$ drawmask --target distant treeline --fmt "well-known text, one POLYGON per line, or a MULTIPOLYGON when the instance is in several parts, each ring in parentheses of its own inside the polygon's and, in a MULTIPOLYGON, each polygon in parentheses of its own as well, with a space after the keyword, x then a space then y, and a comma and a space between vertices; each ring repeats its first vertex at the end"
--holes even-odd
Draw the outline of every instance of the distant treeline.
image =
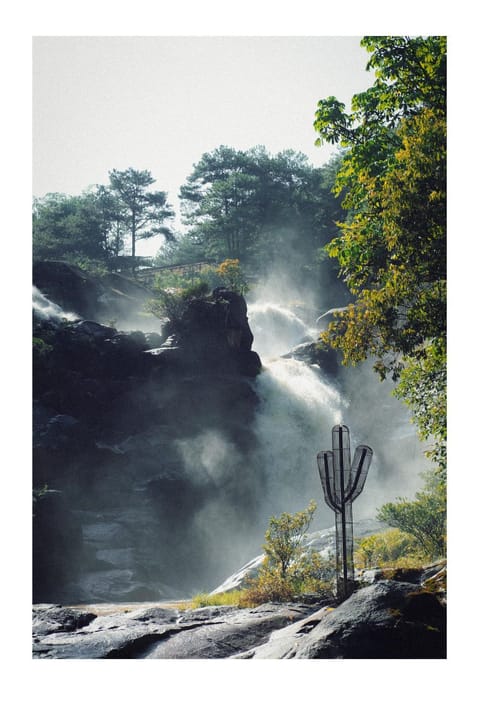
POLYGON ((165 240, 154 262, 161 265, 200 262, 221 262, 227 258, 237 258, 247 271, 258 273, 281 263, 325 284, 334 283, 338 271, 322 248, 337 234, 337 223, 346 216, 340 202, 331 191, 340 160, 335 159, 322 168, 314 168, 303 154, 288 149, 272 157, 263 146, 244 151, 221 146, 202 156, 180 191, 182 232, 174 231, 175 213, 167 201, 167 193, 148 191, 156 181, 148 170, 112 170, 109 174, 110 184, 94 186, 78 196, 51 194, 35 199, 33 211, 33 259, 62 259, 90 269, 115 268, 119 266, 118 257, 135 257, 137 240, 161 235, 165 240))

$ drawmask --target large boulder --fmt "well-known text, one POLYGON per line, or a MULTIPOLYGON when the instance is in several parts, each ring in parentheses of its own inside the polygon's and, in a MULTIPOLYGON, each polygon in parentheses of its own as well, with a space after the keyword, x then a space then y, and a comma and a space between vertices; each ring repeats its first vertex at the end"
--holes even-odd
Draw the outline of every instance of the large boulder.
POLYGON ((194 298, 187 302, 178 318, 166 324, 165 331, 168 336, 164 346, 157 350, 157 354, 168 353, 170 360, 189 369, 195 368, 202 374, 237 374, 253 377, 257 375, 261 367, 261 362, 257 353, 252 351, 253 336, 248 322, 246 302, 242 296, 234 292, 218 287, 210 296, 202 298, 194 298))
POLYGON ((405 582, 384 580, 359 590, 336 608, 325 607, 282 631, 273 634, 267 643, 237 657, 245 659, 270 659, 275 658, 296 659, 429 659, 446 657, 446 608, 435 592, 428 591, 425 587, 405 582))

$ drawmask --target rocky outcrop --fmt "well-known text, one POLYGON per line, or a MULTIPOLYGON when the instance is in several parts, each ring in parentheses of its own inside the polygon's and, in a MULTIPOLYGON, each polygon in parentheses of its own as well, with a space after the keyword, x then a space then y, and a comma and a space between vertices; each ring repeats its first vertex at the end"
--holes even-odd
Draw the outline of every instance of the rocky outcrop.
POLYGON ((337 607, 334 601, 318 597, 310 603, 270 603, 246 610, 231 606, 208 607, 195 610, 182 610, 172 604, 168 606, 110 607, 100 613, 96 607, 74 608, 41 605, 34 607, 33 658, 67 658, 234 659, 429 659, 446 657, 446 619, 445 598, 435 579, 445 571, 431 568, 429 572, 416 571, 430 578, 426 582, 414 583, 383 579, 361 588, 337 607))
POLYGON ((383 580, 375 584, 361 589, 336 608, 325 607, 283 630, 272 634, 268 642, 236 657, 246 659, 270 659, 274 658, 295 659, 429 659, 446 657, 446 608, 435 594, 418 585, 388 580, 383 580))
POLYGON ((111 659, 116 658, 182 659, 213 659, 226 658, 246 649, 263 643, 273 631, 306 616, 312 607, 298 604, 286 605, 268 604, 252 609, 240 610, 232 606, 216 607, 185 611, 156 607, 96 616, 85 625, 85 618, 92 618, 92 613, 72 611, 56 606, 38 606, 34 608, 34 635, 33 658, 111 659), (79 617, 83 618, 81 630, 72 630, 72 626, 79 617))
POLYGON ((261 365, 257 354, 251 351, 252 338, 243 298, 230 292, 187 303, 180 329, 173 342, 158 324, 158 332, 122 331, 98 321, 95 309, 101 282, 61 263, 36 265, 35 277, 58 303, 66 302, 70 311, 92 313, 86 317, 66 318, 59 306, 40 307, 34 316, 34 444, 33 453, 34 487, 38 491, 33 525, 34 547, 34 602, 143 601, 184 596, 219 581, 242 557, 211 549, 212 520, 224 522, 217 509, 223 507, 233 548, 236 530, 244 532, 256 503, 253 461, 255 438, 251 429, 257 398, 251 381, 261 365))
POLYGON ((101 323, 113 323, 117 326, 122 319, 127 320, 130 325, 144 330, 150 324, 145 322, 145 306, 148 300, 152 298, 152 292, 133 279, 114 273, 108 273, 102 276, 94 276, 69 263, 58 261, 36 261, 33 266, 32 280, 34 285, 51 301, 59 306, 67 313, 73 313, 87 319, 101 323))
POLYGON ((175 321, 169 321, 163 330, 168 337, 162 346, 150 353, 157 356, 161 356, 172 365, 190 371, 201 368, 203 373, 225 376, 230 374, 254 377, 260 372, 261 362, 257 353, 252 351, 253 335, 249 327, 246 302, 241 295, 223 288, 216 288, 210 296, 199 298, 192 298, 185 306, 175 321))

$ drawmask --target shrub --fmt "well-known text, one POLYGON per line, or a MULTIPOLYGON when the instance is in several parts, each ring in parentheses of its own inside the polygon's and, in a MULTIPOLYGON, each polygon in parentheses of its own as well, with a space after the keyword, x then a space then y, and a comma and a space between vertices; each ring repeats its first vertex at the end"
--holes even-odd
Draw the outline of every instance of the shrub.
POLYGON ((228 591, 214 594, 206 593, 199 593, 181 607, 183 610, 204 607, 226 605, 232 605, 242 607, 246 607, 245 594, 246 591, 242 589, 235 589, 228 591))
POLYGON ((425 485, 423 490, 416 493, 414 501, 399 497, 397 502, 384 504, 376 515, 379 520, 391 526, 410 534, 417 550, 430 559, 434 559, 445 556, 446 550, 446 486, 444 478, 437 474, 425 475, 425 485))
POLYGON ((193 299, 205 297, 209 292, 210 288, 206 281, 201 280, 188 283, 183 289, 165 289, 156 285, 155 292, 156 297, 147 304, 147 308, 152 314, 161 319, 167 319, 170 323, 172 333, 180 328, 183 314, 189 301, 193 299))
POLYGON ((284 512, 278 517, 271 517, 265 536, 265 558, 256 578, 250 580, 246 588, 245 600, 254 605, 270 601, 283 602, 292 600, 295 596, 305 593, 330 592, 330 585, 326 580, 326 563, 318 552, 304 548, 305 536, 311 523, 317 504, 312 500, 306 509, 293 514, 284 512))
POLYGON ((412 536, 397 529, 393 529, 363 538, 357 542, 355 553, 355 564, 365 568, 382 566, 386 564, 390 566, 397 564, 399 562, 404 565, 411 561, 418 563, 419 557, 415 547, 415 542, 412 536))
POLYGON ((225 259, 218 267, 215 272, 219 277, 223 285, 225 285, 228 289, 238 293, 244 295, 248 292, 249 288, 246 278, 240 266, 240 261, 237 259, 225 259))

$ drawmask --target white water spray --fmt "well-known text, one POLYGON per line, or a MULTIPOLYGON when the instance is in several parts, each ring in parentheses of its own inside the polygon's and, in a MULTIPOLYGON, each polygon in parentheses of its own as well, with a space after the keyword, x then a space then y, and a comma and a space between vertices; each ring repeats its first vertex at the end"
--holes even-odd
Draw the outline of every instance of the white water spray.
POLYGON ((260 406, 257 413, 254 430, 260 443, 261 464, 266 476, 266 490, 264 502, 274 512, 298 510, 312 498, 318 495, 318 472, 316 466, 316 449, 322 434, 327 434, 333 425, 342 422, 342 413, 345 403, 338 392, 325 381, 318 369, 295 359, 280 359, 267 363, 257 381, 257 391, 260 398, 260 406))
POLYGON ((59 322, 63 320, 73 321, 79 319, 79 316, 74 313, 65 311, 58 305, 50 300, 34 285, 32 288, 32 305, 34 313, 43 318, 52 321, 59 322))
POLYGON ((316 466, 316 449, 323 434, 329 433, 332 426, 342 421, 346 402, 323 374, 318 366, 310 366, 296 359, 278 357, 307 339, 314 340, 314 332, 290 309, 271 302, 261 302, 249 305, 249 321, 255 338, 254 347, 262 357, 263 369, 256 381, 256 389, 260 402, 255 421, 254 430, 259 442, 259 464, 263 469, 265 480, 264 515, 280 512, 298 510, 318 495, 318 472, 316 466))
POLYGON ((267 362, 288 352, 295 346, 308 340, 313 342, 318 334, 318 330, 311 328, 290 309, 270 301, 262 302, 258 301, 251 304, 248 309, 249 323, 252 329, 254 336, 253 350, 258 352, 263 361, 267 362))
POLYGON ((249 321, 255 338, 254 346, 263 360, 263 370, 256 380, 256 389, 260 399, 254 429, 259 441, 259 461, 266 477, 264 515, 291 512, 306 506, 312 497, 318 501, 316 524, 321 527, 331 525, 331 513, 323 502, 315 457, 319 450, 330 447, 331 430, 334 425, 344 423, 351 426, 352 444, 366 443, 375 448, 375 458, 365 496, 357 508, 357 517, 375 517, 376 509, 384 502, 415 490, 422 484, 418 474, 427 468, 421 445, 410 422, 406 408, 391 396, 392 383, 380 383, 370 367, 349 368, 342 374, 341 391, 318 366, 278 356, 286 353, 309 337, 314 341, 318 335, 318 330, 310 329, 292 310, 270 302, 249 305, 249 321))

